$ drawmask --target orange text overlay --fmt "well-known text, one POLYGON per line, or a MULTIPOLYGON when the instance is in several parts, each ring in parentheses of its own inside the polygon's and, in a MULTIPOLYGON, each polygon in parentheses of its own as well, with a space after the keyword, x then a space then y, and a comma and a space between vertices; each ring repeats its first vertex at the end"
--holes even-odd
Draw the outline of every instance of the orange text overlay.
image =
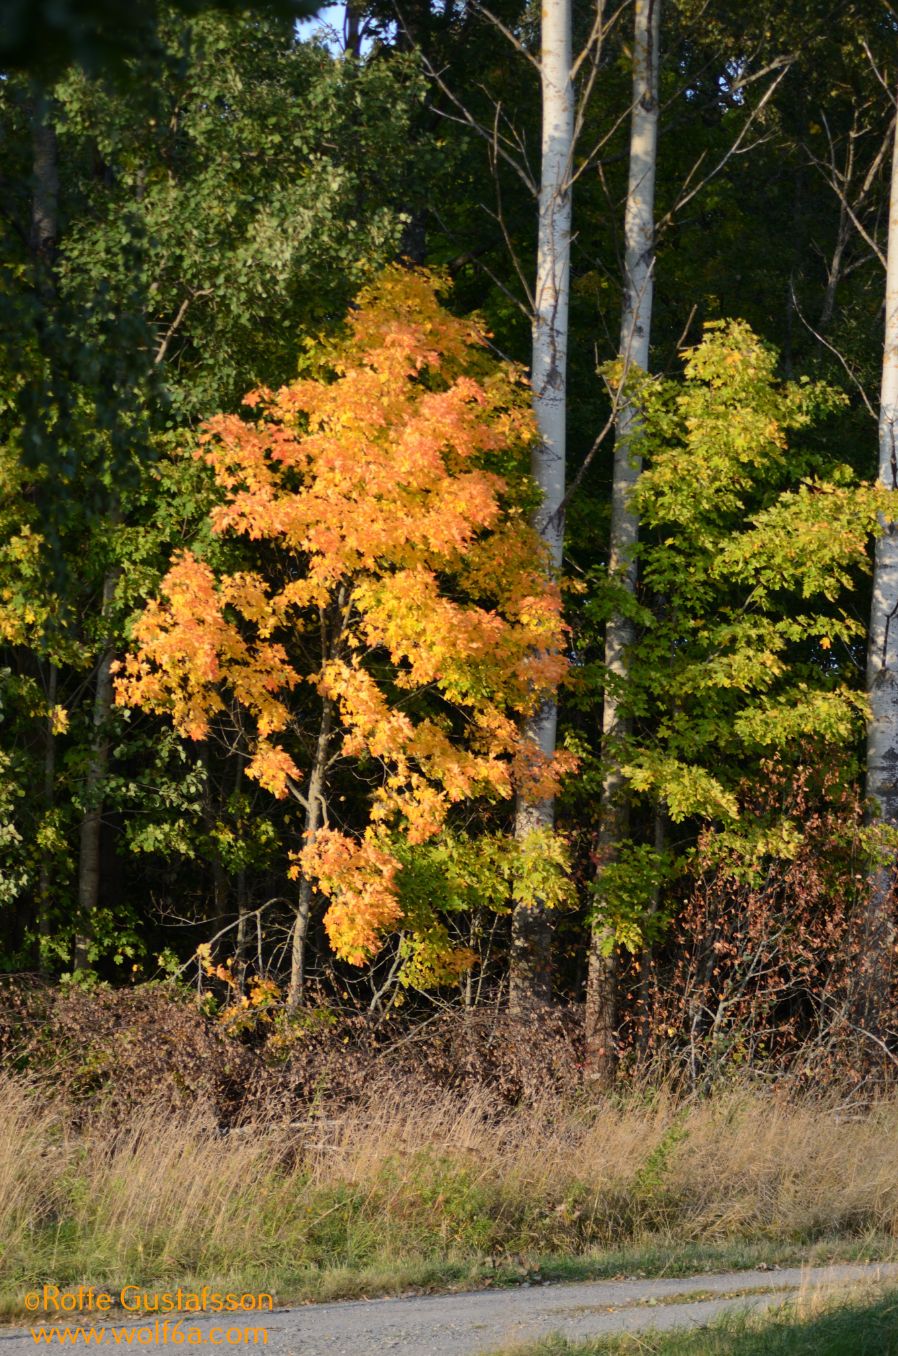
POLYGON ((130 1284, 113 1293, 82 1285, 67 1291, 46 1283, 40 1290, 30 1291, 23 1297, 27 1311, 51 1314, 61 1313, 108 1312, 117 1307, 131 1313, 233 1313, 273 1310, 273 1297, 269 1294, 218 1292, 205 1286, 196 1291, 179 1289, 169 1292, 152 1292, 130 1284))
POLYGON ((88 1327, 43 1327, 30 1329, 35 1344, 101 1346, 206 1345, 219 1346, 266 1345, 268 1340, 267 1328, 244 1326, 212 1327, 205 1329, 182 1319, 157 1319, 151 1324, 124 1328, 88 1327))

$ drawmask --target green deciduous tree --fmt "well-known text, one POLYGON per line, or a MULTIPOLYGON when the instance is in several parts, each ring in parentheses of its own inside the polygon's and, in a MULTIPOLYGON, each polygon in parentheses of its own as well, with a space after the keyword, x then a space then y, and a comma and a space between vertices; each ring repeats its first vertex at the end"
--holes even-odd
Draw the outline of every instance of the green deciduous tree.
MULTIPOLYGON (((794 761, 837 748, 850 763, 863 724, 866 704, 856 669, 864 632, 850 601, 868 566, 868 545, 892 499, 884 486, 856 479, 811 433, 816 420, 839 411, 846 398, 831 387, 807 381, 784 383, 776 378, 776 356, 741 321, 710 325, 701 344, 687 352, 683 380, 640 378, 636 393, 644 412, 644 467, 633 496, 646 532, 638 550, 642 588, 625 703, 632 731, 622 750, 622 771, 638 804, 659 807, 675 825, 712 827, 719 850, 737 852, 750 872, 770 856, 788 856, 801 840, 802 826, 774 813, 764 820, 743 813, 742 795, 771 755, 794 761)), ((650 842, 617 871, 609 889, 598 876, 594 910, 608 940, 638 950, 651 915, 655 877, 669 866, 650 842)))

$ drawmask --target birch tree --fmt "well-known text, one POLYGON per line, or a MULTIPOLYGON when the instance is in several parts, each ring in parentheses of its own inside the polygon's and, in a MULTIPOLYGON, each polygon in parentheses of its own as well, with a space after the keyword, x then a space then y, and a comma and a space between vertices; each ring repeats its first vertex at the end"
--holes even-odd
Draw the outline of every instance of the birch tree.
MULTIPOLYGON (((877 822, 894 829, 898 827, 898 627, 894 624, 898 610, 898 521, 886 520, 875 548, 872 607, 868 643, 867 679, 870 707, 867 744, 867 795, 876 805, 877 822)), ((889 204, 889 220, 886 266, 885 321, 878 432, 880 482, 890 490, 898 490, 898 251, 898 121, 895 125, 889 204)), ((895 866, 894 858, 877 866, 871 877, 866 908, 863 970, 859 983, 859 1016, 867 1030, 876 1036, 888 997, 894 926, 892 912, 895 866)))
MULTIPOLYGON (((630 127, 629 178, 624 230, 624 268, 620 352, 622 386, 634 368, 648 369, 653 295, 654 249, 654 208, 659 109, 658 96, 660 0, 635 0, 632 105, 630 127)), ((614 858, 616 848, 628 830, 627 786, 620 765, 620 745, 628 730, 620 699, 627 679, 628 651, 634 638, 632 616, 624 603, 607 622, 605 649, 606 678, 602 724, 602 750, 605 765, 598 844, 600 900, 602 868, 614 858)), ((629 499, 640 472, 638 407, 632 399, 622 399, 616 417, 608 571, 628 599, 635 599, 637 576, 635 553, 639 523, 629 499)), ((613 936, 600 916, 592 929, 587 986, 586 1030, 588 1063, 597 1079, 607 1079, 613 1068, 614 986, 613 936)))
MULTIPOLYGON (((534 407, 539 433, 532 455, 531 472, 543 496, 536 523, 553 575, 560 573, 563 546, 566 451, 566 386, 570 264, 572 150, 574 130, 570 0, 547 0, 542 9, 540 72, 542 113, 541 168, 538 203, 538 247, 532 330, 533 337, 531 375, 534 407)), ((544 904, 517 905, 513 916, 510 978, 510 1008, 519 1011, 537 1001, 548 1001, 551 992, 550 929, 544 904)), ((557 703, 550 695, 528 724, 527 737, 550 759, 556 751, 557 703)), ((552 800, 518 801, 515 832, 520 839, 538 829, 551 828, 555 814, 552 800)))

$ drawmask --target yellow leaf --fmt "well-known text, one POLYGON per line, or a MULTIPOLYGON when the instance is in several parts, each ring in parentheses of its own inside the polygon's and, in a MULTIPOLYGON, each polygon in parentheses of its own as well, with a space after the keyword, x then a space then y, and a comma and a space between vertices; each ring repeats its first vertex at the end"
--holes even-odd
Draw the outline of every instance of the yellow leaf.
POLYGON ((64 706, 56 705, 50 710, 50 718, 51 730, 54 735, 64 733, 68 730, 69 718, 68 712, 64 706))

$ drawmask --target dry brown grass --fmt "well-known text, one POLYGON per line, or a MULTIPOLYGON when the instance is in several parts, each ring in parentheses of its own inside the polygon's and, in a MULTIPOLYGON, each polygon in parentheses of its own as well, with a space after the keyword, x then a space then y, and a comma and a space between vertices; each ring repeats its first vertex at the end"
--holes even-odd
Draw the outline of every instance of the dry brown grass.
MULTIPOLYGON (((634 1232, 657 1223, 661 1214, 686 1237, 768 1233, 799 1235, 863 1228, 890 1234, 898 1232, 898 1101, 883 1102, 864 1115, 850 1116, 814 1101, 788 1102, 753 1092, 737 1091, 684 1106, 662 1095, 645 1104, 633 1099, 592 1112, 533 1106, 493 1120, 485 1098, 431 1100, 424 1106, 383 1095, 373 1098, 371 1107, 330 1122, 304 1156, 316 1181, 365 1183, 378 1180, 398 1156, 412 1166, 423 1150, 461 1164, 474 1183, 510 1199, 559 1206, 576 1195, 581 1218, 588 1214, 590 1230, 610 1241, 621 1225, 634 1232)), ((396 1187, 407 1182, 400 1171, 396 1187)))
POLYGON ((884 1102, 859 1117, 811 1101, 787 1102, 753 1091, 735 1091, 685 1106, 664 1095, 592 1107, 552 1103, 511 1111, 498 1109, 483 1091, 463 1099, 433 1093, 418 1102, 376 1087, 364 1105, 330 1115, 326 1107, 299 1123, 246 1126, 222 1135, 207 1113, 175 1115, 148 1102, 109 1133, 97 1122, 78 1131, 30 1085, 9 1077, 0 1084, 0 1277, 9 1306, 32 1281, 115 1285, 222 1279, 289 1297, 394 1288, 467 1276, 487 1259, 576 1257, 656 1239, 728 1244, 745 1238, 804 1245, 818 1239, 898 1236, 898 1101, 884 1102))

